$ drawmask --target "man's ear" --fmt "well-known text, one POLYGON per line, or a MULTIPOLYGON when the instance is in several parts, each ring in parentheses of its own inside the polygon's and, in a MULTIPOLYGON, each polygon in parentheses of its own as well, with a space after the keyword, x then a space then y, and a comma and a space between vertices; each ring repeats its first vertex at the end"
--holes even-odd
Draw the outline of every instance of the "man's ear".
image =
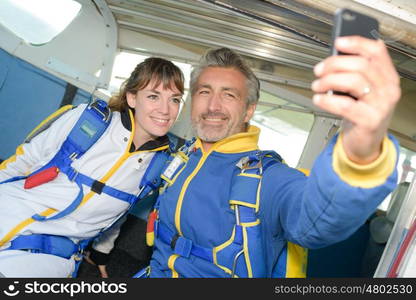
POLYGON ((136 104, 136 94, 130 93, 132 92, 127 92, 126 94, 127 104, 128 104, 130 108, 135 108, 136 104))
POLYGON ((256 109, 256 104, 249 104, 246 111, 246 115, 244 121, 246 123, 248 123, 251 119, 253 116, 256 109))

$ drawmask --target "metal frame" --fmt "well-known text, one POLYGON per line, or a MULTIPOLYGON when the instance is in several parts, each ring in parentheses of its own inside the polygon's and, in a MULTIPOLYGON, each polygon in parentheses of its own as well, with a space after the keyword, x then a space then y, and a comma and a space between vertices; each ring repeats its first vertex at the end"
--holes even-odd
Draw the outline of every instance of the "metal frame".
MULTIPOLYGON (((408 190, 404 199, 395 223, 377 268, 375 272, 374 277, 386 277, 388 273, 390 265, 395 257, 396 251, 403 238, 403 234, 406 229, 408 225, 416 216, 416 176, 414 176, 413 180, 408 190)), ((414 252, 413 255, 416 255, 414 252)))
POLYGON ((100 88, 107 89, 110 81, 115 57, 117 51, 118 33, 117 27, 117 23, 114 17, 105 0, 93 0, 100 12, 104 20, 105 25, 106 39, 106 46, 104 58, 102 64, 102 69, 97 81, 96 88, 100 88))

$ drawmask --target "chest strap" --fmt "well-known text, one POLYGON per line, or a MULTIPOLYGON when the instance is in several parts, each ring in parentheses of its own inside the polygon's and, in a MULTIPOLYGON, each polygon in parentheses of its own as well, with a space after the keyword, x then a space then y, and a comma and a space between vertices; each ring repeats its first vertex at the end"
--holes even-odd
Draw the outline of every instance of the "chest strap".
POLYGON ((107 184, 101 182, 81 173, 79 173, 75 171, 74 175, 67 177, 71 180, 73 180, 82 184, 90 187, 92 191, 98 194, 104 193, 110 196, 129 203, 130 204, 134 203, 136 199, 136 195, 125 192, 107 185, 107 184))
POLYGON ((74 211, 81 203, 83 198, 84 198, 83 185, 90 186, 91 190, 98 194, 104 193, 110 196, 129 203, 131 206, 136 200, 137 196, 129 193, 127 193, 107 185, 90 177, 78 172, 72 167, 67 167, 67 169, 63 172, 67 175, 69 179, 77 184, 79 188, 78 196, 72 201, 70 205, 60 212, 53 216, 48 218, 44 216, 37 214, 33 215, 32 218, 37 221, 42 221, 58 219, 64 217, 74 211))
POLYGON ((175 254, 188 258, 191 254, 212 263, 213 259, 212 249, 204 247, 197 245, 191 240, 172 232, 166 225, 159 221, 156 221, 155 231, 156 235, 161 241, 170 246, 174 253, 175 254))

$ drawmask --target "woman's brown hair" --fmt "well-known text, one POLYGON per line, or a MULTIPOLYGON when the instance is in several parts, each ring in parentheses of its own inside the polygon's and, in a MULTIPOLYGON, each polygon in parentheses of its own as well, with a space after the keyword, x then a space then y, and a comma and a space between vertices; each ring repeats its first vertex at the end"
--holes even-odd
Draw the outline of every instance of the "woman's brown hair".
POLYGON ((169 61, 158 57, 151 57, 138 64, 127 80, 121 85, 119 93, 110 98, 108 105, 112 111, 124 111, 129 107, 128 105, 126 96, 128 92, 135 94, 140 90, 146 87, 152 79, 154 81, 154 87, 156 87, 163 82, 163 88, 173 89, 172 83, 183 95, 184 91, 184 76, 181 70, 176 65, 169 61))

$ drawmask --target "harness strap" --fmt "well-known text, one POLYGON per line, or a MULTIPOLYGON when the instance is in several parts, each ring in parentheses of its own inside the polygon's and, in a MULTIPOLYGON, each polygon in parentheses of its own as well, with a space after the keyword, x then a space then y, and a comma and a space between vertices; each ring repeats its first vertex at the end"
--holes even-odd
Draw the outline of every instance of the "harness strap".
POLYGON ((79 192, 77 196, 73 202, 67 207, 55 215, 52 215, 54 216, 48 218, 44 216, 42 216, 38 214, 33 215, 32 218, 37 221, 40 221, 53 220, 61 218, 69 214, 75 210, 80 204, 81 203, 84 196, 82 185, 82 184, 76 181, 77 184, 79 188, 79 192))
POLYGON ((3 250, 29 250, 34 253, 41 253, 54 255, 68 259, 73 255, 81 251, 80 247, 67 237, 53 235, 41 234, 32 234, 30 235, 21 235, 14 239, 11 243, 10 247, 3 250))
POLYGON ((75 180, 75 181, 88 186, 92 189, 91 190, 98 194, 104 193, 108 195, 118 199, 129 203, 130 204, 134 203, 137 197, 133 194, 127 193, 107 185, 106 184, 101 182, 81 173, 77 173, 75 180))
POLYGON ((159 221, 156 221, 156 226, 155 228, 156 236, 160 237, 160 240, 171 247, 175 254, 188 258, 191 254, 198 257, 203 259, 212 263, 213 259, 212 249, 200 246, 195 244, 191 240, 179 235, 172 232, 166 225, 159 221))
POLYGON ((160 176, 162 173, 170 156, 170 154, 166 152, 158 151, 160 152, 156 152, 149 165, 146 170, 145 174, 143 176, 139 186, 140 192, 139 196, 143 196, 147 195, 150 191, 155 190, 160 186, 162 180, 160 176))
POLYGON ((142 269, 134 275, 133 274, 132 278, 149 278, 150 270, 150 266, 148 266, 142 269))
POLYGON ((8 179, 1 182, 0 183, 0 184, 9 183, 7 182, 12 182, 20 180, 25 179, 28 177, 26 176, 15 176, 17 177, 13 177, 8 179))

